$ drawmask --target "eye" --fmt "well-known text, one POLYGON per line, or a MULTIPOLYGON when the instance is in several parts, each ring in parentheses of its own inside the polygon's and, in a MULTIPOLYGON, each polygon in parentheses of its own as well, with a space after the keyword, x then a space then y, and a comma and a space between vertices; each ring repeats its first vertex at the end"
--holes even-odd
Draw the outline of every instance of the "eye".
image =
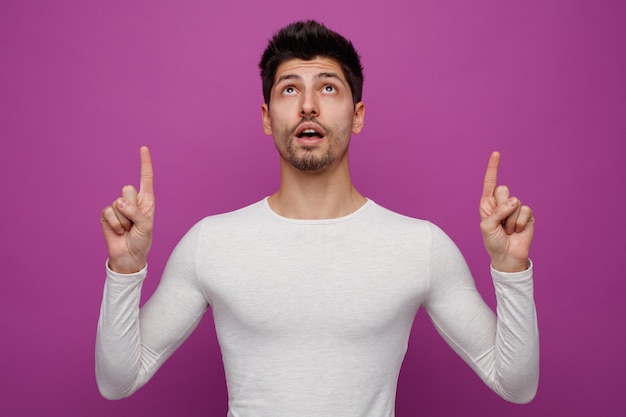
POLYGON ((335 86, 327 84, 322 88, 323 93, 329 94, 333 94, 337 93, 337 90, 335 86))
POLYGON ((293 86, 287 86, 282 90, 282 94, 285 95, 289 96, 297 94, 296 93, 296 88, 293 86))

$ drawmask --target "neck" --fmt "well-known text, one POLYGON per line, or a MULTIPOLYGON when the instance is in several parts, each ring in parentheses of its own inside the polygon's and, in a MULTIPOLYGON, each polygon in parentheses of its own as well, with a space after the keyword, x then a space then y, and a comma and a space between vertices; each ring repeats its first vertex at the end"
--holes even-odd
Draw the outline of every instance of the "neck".
POLYGON ((347 159, 344 162, 328 168, 320 172, 313 172, 301 171, 294 168, 288 163, 281 159, 281 184, 279 190, 270 197, 268 202, 273 211, 284 217, 299 219, 325 219, 342 217, 352 213, 360 208, 367 201, 356 189, 351 180, 347 159))

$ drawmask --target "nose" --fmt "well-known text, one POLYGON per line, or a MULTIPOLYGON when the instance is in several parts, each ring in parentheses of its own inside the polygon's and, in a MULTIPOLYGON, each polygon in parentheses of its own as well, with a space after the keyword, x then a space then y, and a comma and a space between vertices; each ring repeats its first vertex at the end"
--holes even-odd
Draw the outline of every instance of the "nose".
POLYGON ((301 110, 300 112, 301 116, 309 116, 313 115, 317 116, 319 113, 319 106, 317 100, 316 94, 310 90, 301 95, 301 110))

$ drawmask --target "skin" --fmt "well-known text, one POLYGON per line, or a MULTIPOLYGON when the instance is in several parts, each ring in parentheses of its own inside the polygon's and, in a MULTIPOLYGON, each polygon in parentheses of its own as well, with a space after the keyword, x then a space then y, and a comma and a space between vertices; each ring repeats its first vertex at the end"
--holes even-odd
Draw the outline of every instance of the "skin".
POLYGON ((101 215, 101 223, 109 257, 109 266, 113 271, 124 274, 136 273, 145 267, 152 240, 155 206, 155 199, 153 187, 154 177, 151 157, 148 147, 140 147, 141 172, 139 193, 132 185, 127 185, 122 188, 122 195, 115 200, 111 205, 104 208, 101 215))
POLYGON ((359 133, 363 126, 365 107, 362 102, 353 103, 351 91, 339 64, 332 59, 318 58, 310 61, 296 59, 285 62, 277 68, 269 104, 262 104, 263 129, 266 134, 274 137, 274 142, 280 156, 281 184, 279 190, 269 198, 270 207, 280 215, 291 218, 310 219, 337 218, 352 213, 367 201, 355 188, 351 180, 348 159, 348 151, 351 135, 359 133), (324 138, 301 139, 296 136, 298 127, 316 127, 324 132, 324 138), (318 169, 302 170, 294 160, 327 160, 318 169))
POLYGON ((483 236, 485 247, 490 257, 493 268, 503 272, 519 272, 528 269, 530 265, 529 256, 530 247, 533 240, 535 219, 531 208, 522 204, 519 198, 511 196, 508 187, 497 183, 498 171, 501 157, 499 152, 493 152, 489 158, 483 184, 483 190, 479 206, 479 210, 481 218, 480 228, 483 236))
MULTIPOLYGON (((311 61, 289 60, 278 67, 269 105, 263 103, 262 110, 263 129, 266 134, 274 137, 274 142, 280 156, 281 180, 280 189, 268 199, 270 206, 278 215, 298 219, 318 219, 339 217, 352 213, 367 201, 355 188, 350 178, 348 152, 351 135, 361 132, 365 108, 363 102, 353 103, 351 93, 340 66, 331 59, 317 58, 311 61), (324 133, 322 138, 299 138, 297 134, 303 127, 314 128, 324 133)), ((109 256, 109 267, 117 273, 135 273, 144 268, 151 245, 155 211, 154 177, 150 152, 146 146, 140 149, 141 173, 139 192, 131 185, 124 186, 120 197, 102 210, 101 221, 109 256)), ((508 187, 497 184, 500 154, 494 151, 488 161, 479 208, 481 218, 480 227, 487 252, 495 269, 504 272, 518 272, 527 269, 530 263, 528 256, 534 232, 534 218, 532 210, 510 194, 508 187)))

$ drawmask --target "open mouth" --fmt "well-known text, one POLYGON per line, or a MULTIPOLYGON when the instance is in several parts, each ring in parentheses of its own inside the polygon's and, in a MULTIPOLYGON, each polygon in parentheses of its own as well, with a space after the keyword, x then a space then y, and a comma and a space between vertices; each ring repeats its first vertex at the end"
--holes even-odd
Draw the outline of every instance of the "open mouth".
POLYGON ((301 132, 296 136, 299 138, 305 138, 303 137, 311 138, 315 137, 322 138, 323 136, 321 133, 313 129, 305 129, 305 130, 301 132))
POLYGON ((311 139, 314 138, 323 138, 325 135, 324 131, 320 127, 310 123, 306 123, 301 126, 296 132, 296 137, 300 139, 305 138, 311 139))

